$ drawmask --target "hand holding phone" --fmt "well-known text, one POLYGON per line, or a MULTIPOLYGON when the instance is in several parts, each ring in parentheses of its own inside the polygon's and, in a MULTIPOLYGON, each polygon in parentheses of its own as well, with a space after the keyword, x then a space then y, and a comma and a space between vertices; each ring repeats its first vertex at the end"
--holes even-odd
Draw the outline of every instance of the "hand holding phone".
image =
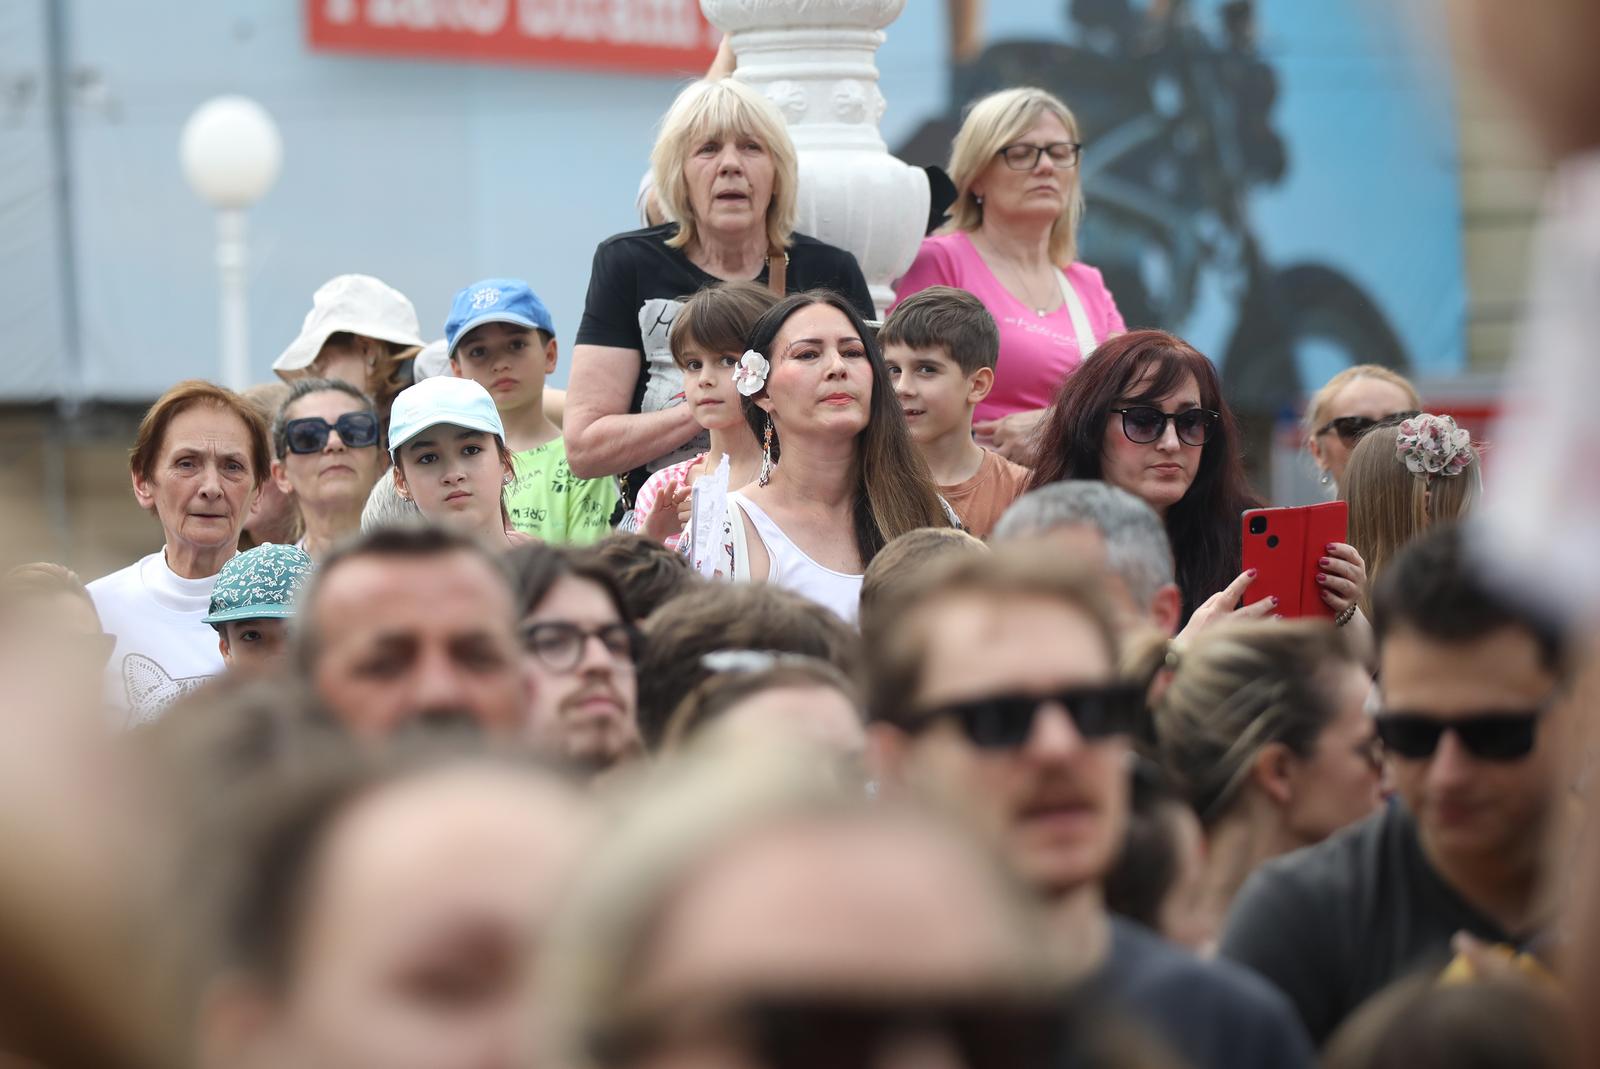
POLYGON ((1347 536, 1348 507, 1343 500, 1309 506, 1248 510, 1242 516, 1243 567, 1259 572, 1243 598, 1246 605, 1271 597, 1278 597, 1277 613, 1285 617, 1333 618, 1337 613, 1322 596, 1326 584, 1318 579, 1323 570, 1319 562, 1325 557, 1328 544, 1344 542, 1347 536))

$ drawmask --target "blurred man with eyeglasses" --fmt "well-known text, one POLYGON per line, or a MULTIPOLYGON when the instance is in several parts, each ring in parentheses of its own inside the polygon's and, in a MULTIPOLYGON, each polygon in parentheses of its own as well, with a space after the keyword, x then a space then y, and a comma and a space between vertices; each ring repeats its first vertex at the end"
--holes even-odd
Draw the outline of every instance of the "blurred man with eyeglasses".
POLYGON ((1446 967, 1461 932, 1479 941, 1525 950, 1545 923, 1540 877, 1561 791, 1570 783, 1573 717, 1566 685, 1570 661, 1564 637, 1545 622, 1505 602, 1485 587, 1481 566, 1464 551, 1461 530, 1441 526, 1398 555, 1374 591, 1374 623, 1379 649, 1381 707, 1376 716, 1400 802, 1322 843, 1266 864, 1247 882, 1232 907, 1221 952, 1258 970, 1279 986, 1295 1004, 1319 1043, 1363 1000, 1403 975, 1446 967))
POLYGON ((874 671, 870 702, 872 744, 886 781, 940 795, 971 810, 1048 908, 1056 958, 1084 978, 1084 987, 1150 1030, 1197 1069, 1309 1066, 1313 1054, 1285 999, 1259 978, 1227 963, 1205 963, 1105 909, 1102 882, 1118 857, 1127 821, 1131 739, 1148 731, 1141 693, 1117 680, 1119 642, 1111 610, 1099 589, 1045 545, 1000 545, 992 556, 958 560, 894 605, 898 627, 878 629, 867 658, 874 671))
POLYGON ((430 526, 380 528, 340 547, 327 558, 306 589, 290 635, 297 668, 335 718, 356 738, 379 739, 417 721, 470 720, 488 733, 510 738, 524 735, 533 692, 523 659, 510 580, 500 559, 463 536, 430 526))
POLYGON ((591 772, 599 773, 637 757, 643 750, 638 721, 636 668, 641 638, 627 612, 625 599, 611 571, 594 551, 534 544, 513 549, 509 559, 515 585, 520 637, 534 693, 527 728, 534 744, 591 772))

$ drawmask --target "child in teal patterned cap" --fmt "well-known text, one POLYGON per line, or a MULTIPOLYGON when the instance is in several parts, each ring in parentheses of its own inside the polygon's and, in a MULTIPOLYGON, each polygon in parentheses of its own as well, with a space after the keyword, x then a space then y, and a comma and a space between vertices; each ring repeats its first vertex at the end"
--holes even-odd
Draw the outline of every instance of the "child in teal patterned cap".
POLYGON ((218 631, 220 652, 227 666, 254 672, 279 667, 288 655, 287 625, 295 610, 295 599, 315 568, 309 555, 295 546, 266 543, 234 556, 220 571, 210 600, 209 614, 202 619, 218 631))

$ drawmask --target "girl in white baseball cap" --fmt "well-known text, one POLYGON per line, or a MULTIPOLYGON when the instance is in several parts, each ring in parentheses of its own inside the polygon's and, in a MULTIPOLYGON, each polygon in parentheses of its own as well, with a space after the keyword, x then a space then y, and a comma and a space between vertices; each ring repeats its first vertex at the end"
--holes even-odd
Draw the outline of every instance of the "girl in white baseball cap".
POLYGON ((512 458, 504 440, 504 428, 492 397, 482 385, 470 379, 442 376, 424 380, 402 391, 396 398, 391 413, 389 447, 394 466, 394 482, 399 495, 414 502, 425 519, 476 538, 492 549, 507 549, 528 540, 512 531, 502 494, 512 475, 512 458))

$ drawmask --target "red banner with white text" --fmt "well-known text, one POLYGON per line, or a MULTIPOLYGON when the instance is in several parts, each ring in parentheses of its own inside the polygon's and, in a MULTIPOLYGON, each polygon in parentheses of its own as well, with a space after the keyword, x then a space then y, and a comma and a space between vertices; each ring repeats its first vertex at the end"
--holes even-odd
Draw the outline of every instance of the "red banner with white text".
POLYGON ((306 0, 308 42, 314 50, 366 54, 610 70, 646 74, 701 73, 712 60, 720 35, 701 15, 698 0, 306 0))

